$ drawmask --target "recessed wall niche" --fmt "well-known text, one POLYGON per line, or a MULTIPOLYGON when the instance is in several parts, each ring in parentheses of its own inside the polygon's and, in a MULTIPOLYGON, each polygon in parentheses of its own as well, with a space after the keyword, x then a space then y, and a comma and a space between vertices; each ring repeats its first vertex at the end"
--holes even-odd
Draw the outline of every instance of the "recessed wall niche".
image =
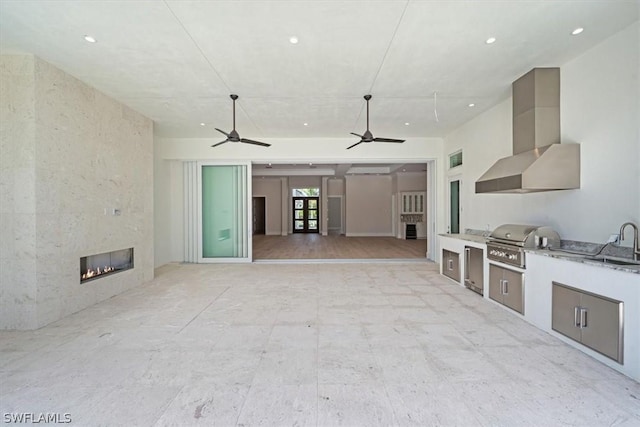
POLYGON ((95 280, 103 277, 130 269, 134 268, 134 248, 129 248, 120 250, 87 256, 80 258, 80 283, 95 280))

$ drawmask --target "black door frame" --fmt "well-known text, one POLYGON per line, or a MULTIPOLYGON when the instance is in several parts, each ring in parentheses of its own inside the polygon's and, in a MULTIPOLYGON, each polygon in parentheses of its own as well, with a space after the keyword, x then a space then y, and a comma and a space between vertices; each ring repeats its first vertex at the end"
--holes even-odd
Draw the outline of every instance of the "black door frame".
POLYGON ((314 197, 294 196, 292 198, 292 217, 293 225, 292 229, 293 233, 319 233, 320 216, 319 201, 319 197, 315 196, 314 197), (303 200, 303 209, 296 209, 296 200, 303 200), (316 218, 308 218, 308 213, 311 209, 316 211, 316 218), (304 227, 301 229, 296 227, 296 221, 304 221, 304 227), (316 228, 309 228, 309 221, 316 221, 316 228), (309 201, 316 201, 315 208, 309 209, 309 201), (304 217, 300 218, 296 218, 296 211, 302 211, 304 217))

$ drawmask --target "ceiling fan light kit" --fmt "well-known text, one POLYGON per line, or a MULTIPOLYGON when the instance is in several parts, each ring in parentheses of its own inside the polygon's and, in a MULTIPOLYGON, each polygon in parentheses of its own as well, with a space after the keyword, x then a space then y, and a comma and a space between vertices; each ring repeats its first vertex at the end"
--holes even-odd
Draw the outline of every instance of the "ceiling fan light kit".
POLYGON ((225 135, 228 138, 211 146, 212 147, 216 147, 225 143, 230 142, 237 142, 268 147, 272 144, 266 143, 245 138, 240 138, 239 134, 235 128, 235 103, 239 96, 235 94, 231 94, 230 97, 233 102, 233 130, 229 133, 217 128, 215 128, 217 131, 225 135))
POLYGON ((406 140, 378 137, 374 137, 369 128, 369 102, 373 95, 367 94, 364 98, 366 102, 366 117, 367 125, 365 133, 361 135, 351 132, 351 134, 360 137, 361 139, 360 141, 346 148, 350 149, 362 143, 378 142, 397 143, 402 143, 406 140))

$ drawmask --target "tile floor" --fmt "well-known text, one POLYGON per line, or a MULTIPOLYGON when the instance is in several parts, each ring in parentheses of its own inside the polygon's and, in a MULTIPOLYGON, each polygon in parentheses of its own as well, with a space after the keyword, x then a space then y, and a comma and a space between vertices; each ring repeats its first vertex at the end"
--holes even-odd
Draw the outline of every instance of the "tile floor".
POLYGON ((0 414, 35 413, 70 413, 72 425, 137 426, 194 425, 227 426, 640 426, 640 385, 530 325, 510 313, 438 275, 436 265, 426 262, 405 263, 325 264, 172 265, 161 268, 153 282, 89 308, 35 332, 0 332, 0 414))

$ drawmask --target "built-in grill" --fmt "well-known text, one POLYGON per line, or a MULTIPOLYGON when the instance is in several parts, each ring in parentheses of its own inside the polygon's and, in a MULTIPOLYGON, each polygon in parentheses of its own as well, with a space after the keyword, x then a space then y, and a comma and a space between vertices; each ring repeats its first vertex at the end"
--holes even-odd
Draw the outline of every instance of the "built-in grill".
POLYGON ((496 261, 513 266, 521 268, 526 267, 524 250, 539 247, 560 247, 560 238, 557 232, 551 228, 546 226, 538 226, 510 224, 506 224, 498 227, 492 232, 487 241, 487 259, 496 261))

